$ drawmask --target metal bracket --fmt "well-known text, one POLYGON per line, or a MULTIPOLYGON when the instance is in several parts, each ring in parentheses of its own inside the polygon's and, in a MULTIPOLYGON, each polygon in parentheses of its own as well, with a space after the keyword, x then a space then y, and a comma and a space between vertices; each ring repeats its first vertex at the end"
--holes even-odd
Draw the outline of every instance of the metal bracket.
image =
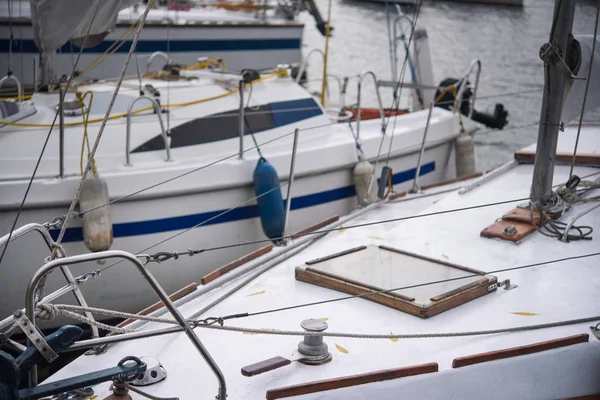
POLYGON ((45 359, 46 361, 50 363, 57 359, 58 356, 47 343, 37 328, 26 316, 22 311, 18 310, 13 315, 15 321, 31 342, 45 359))
POLYGON ((590 329, 596 338, 596 339, 600 340, 600 328, 598 328, 600 325, 600 323, 597 323, 596 326, 590 326, 590 329))
POLYGON ((546 64, 555 65, 567 76, 574 80, 580 80, 585 81, 587 77, 582 77, 576 76, 563 59, 558 52, 556 48, 550 43, 545 43, 540 50, 540 57, 546 64))
POLYGON ((590 328, 595 337, 599 340, 600 340, 600 327, 599 329, 600 323, 594 326, 590 326, 590 328))
POLYGON ((504 287, 504 290, 510 290, 514 289, 518 287, 518 285, 512 285, 510 281, 510 279, 507 279, 503 281, 498 283, 498 287, 504 287))

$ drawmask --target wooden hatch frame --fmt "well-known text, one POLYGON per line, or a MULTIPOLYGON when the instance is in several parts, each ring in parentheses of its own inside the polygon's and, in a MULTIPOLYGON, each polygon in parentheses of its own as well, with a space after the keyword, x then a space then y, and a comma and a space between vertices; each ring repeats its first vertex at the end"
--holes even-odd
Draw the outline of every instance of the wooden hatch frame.
POLYGON ((329 260, 367 249, 367 246, 360 246, 327 256, 306 262, 304 266, 296 267, 295 272, 296 280, 354 295, 364 295, 364 298, 409 314, 424 318, 431 317, 485 295, 497 289, 497 278, 482 271, 462 266, 452 263, 412 253, 383 245, 375 246, 371 245, 380 249, 431 262, 444 266, 472 273, 464 278, 481 275, 480 279, 444 293, 432 297, 427 305, 421 305, 414 302, 415 299, 399 293, 390 292, 380 293, 383 289, 359 282, 337 275, 314 269, 310 266, 329 260))

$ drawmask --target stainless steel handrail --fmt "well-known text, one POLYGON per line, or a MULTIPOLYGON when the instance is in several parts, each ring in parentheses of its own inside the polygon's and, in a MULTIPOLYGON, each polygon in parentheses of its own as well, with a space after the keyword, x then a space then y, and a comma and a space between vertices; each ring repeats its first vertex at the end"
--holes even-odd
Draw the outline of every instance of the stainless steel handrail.
POLYGON ((292 187, 294 180, 295 163, 297 151, 297 146, 299 133, 299 129, 296 127, 294 134, 293 146, 292 151, 290 167, 289 178, 286 201, 286 207, 284 219, 283 240, 284 244, 287 240, 287 232, 290 216, 291 205, 292 197, 292 187))
MULTIPOLYGON (((404 19, 408 21, 410 28, 410 33, 409 37, 412 36, 412 32, 415 28, 411 19, 398 8, 398 16, 394 19, 393 28, 393 49, 392 78, 393 80, 398 79, 397 72, 397 64, 398 60, 397 53, 397 47, 398 41, 402 38, 398 34, 398 29, 405 38, 406 36, 400 22, 404 19)), ((407 43, 404 41, 404 47, 408 58, 409 54, 409 51, 407 43)))
MULTIPOLYGON (((26 313, 31 322, 35 325, 35 291, 39 283, 48 273, 57 268, 67 265, 81 264, 82 263, 116 258, 130 261, 134 265, 149 284, 183 330, 216 376, 219 382, 219 399, 226 399, 226 384, 224 375, 184 317, 171 301, 169 297, 154 277, 139 260, 135 255, 127 252, 115 250, 91 253, 57 259, 49 262, 37 270, 29 283, 27 288, 25 301, 26 305, 26 313)), ((30 375, 30 382, 37 385, 37 375, 34 373, 30 375)), ((37 371, 35 367, 31 371, 37 371)))
POLYGON ((325 57, 324 53, 322 50, 318 49, 315 48, 310 51, 304 59, 300 67, 298 74, 296 78, 296 83, 299 83, 303 73, 304 73, 308 64, 308 62, 312 54, 316 53, 320 53, 324 61, 325 57))
POLYGON ((140 96, 133 100, 128 107, 127 111, 126 126, 126 166, 131 166, 130 159, 130 146, 131 124, 132 109, 136 102, 143 99, 150 101, 158 118, 165 147, 167 156, 166 161, 171 161, 170 148, 166 131, 163 122, 161 114, 161 109, 159 103, 154 99, 148 96, 140 96))
POLYGON ((17 101, 21 101, 23 96, 23 89, 21 84, 17 77, 13 74, 12 74, 4 76, 1 80, 0 78, 0 86, 1 88, 5 81, 11 80, 15 82, 17 86, 17 95, 18 93, 17 101))
POLYGON ((473 94, 471 100, 470 111, 468 117, 471 118, 474 109, 476 97, 479 81, 481 70, 481 61, 478 59, 474 59, 469 66, 467 73, 463 77, 462 81, 459 87, 458 91, 454 105, 455 109, 460 112, 460 106, 465 92, 468 86, 467 83, 468 78, 473 72, 473 68, 477 67, 476 77, 475 84, 473 88, 473 94))
MULTIPOLYGON (((8 236, 11 242, 31 232, 39 232, 50 251, 53 251, 56 245, 47 228, 43 225, 35 223, 31 223, 23 226, 13 231, 12 235, 8 234, 0 238, 0 248, 8 244, 8 236)), ((76 281, 69 268, 65 266, 61 266, 61 270, 68 284, 68 285, 44 297, 41 301, 50 298, 51 296, 58 297, 72 291, 76 299, 80 306, 87 307, 87 303, 76 281), (59 292, 58 296, 54 295, 59 292)), ((0 329, 4 329, 11 325, 14 321, 14 317, 10 316, 0 322, 0 329)), ((97 327, 92 326, 92 335, 96 338, 100 336, 97 327)), ((62 249, 62 247, 58 247, 58 254, 60 258, 66 255, 62 249)), ((92 313, 84 312, 87 318, 94 319, 92 313)))
POLYGON ((410 191, 412 193, 416 193, 419 189, 418 180, 420 173, 422 163, 422 159, 425 151, 427 135, 434 106, 434 103, 432 102, 429 107, 429 109, 425 127, 420 150, 418 158, 417 166, 415 171, 415 175, 412 187, 410 191))
POLYGON ((382 127, 382 133, 385 129, 385 115, 379 90, 378 81, 375 74, 371 71, 366 71, 361 74, 358 81, 357 105, 356 126, 356 136, 358 140, 360 137, 360 125, 361 119, 360 115, 361 107, 361 101, 362 81, 367 75, 372 76, 374 83, 378 102, 381 121, 382 127))
POLYGON ((154 59, 155 58, 159 56, 163 58, 164 58, 167 64, 171 61, 167 53, 160 51, 156 51, 150 55, 148 59, 147 64, 146 72, 149 72, 151 64, 154 59))

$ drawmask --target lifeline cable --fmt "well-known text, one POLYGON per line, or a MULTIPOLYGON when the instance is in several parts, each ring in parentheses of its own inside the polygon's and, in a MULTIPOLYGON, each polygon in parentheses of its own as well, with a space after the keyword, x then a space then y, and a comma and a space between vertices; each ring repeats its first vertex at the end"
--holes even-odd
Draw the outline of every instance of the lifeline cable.
MULTIPOLYGON (((34 180, 52 132, 59 115, 60 109, 59 107, 56 112, 37 161, 23 197, 9 233, 8 239, 0 256, 0 264, 1 264, 11 239, 12 235, 17 223, 34 180)), ((67 82, 67 88, 69 88, 74 77, 76 68, 84 48, 85 48, 85 43, 89 35, 92 26, 100 6, 101 2, 98 2, 98 4, 92 18, 84 39, 71 73, 67 82)), ((63 104, 67 91, 65 89, 59 101, 63 104)), ((34 92, 37 85, 37 82, 34 82, 34 92)))

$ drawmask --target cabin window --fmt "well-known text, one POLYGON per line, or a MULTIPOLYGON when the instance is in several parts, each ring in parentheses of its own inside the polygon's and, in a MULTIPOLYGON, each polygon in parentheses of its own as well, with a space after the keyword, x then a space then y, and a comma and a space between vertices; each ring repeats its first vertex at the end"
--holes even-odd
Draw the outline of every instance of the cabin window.
POLYGON ((371 300, 404 312, 425 318, 430 317, 460 305, 495 290, 497 278, 481 271, 403 251, 391 247, 370 245, 357 247, 325 257, 306 262, 304 266, 296 268, 296 280, 351 294, 364 294, 407 287, 401 290, 364 296, 364 299, 371 300), (423 285, 424 283, 447 281, 433 284, 423 285))
MULTIPOLYGON (((239 137, 239 130, 238 109, 210 115, 192 120, 171 129, 171 148, 203 144, 239 137)), ((322 114, 322 110, 312 98, 272 103, 245 109, 245 127, 244 134, 257 133, 282 126, 287 125, 322 114)), ((156 136, 133 150, 134 153, 164 149, 164 141, 158 133, 156 136)))

